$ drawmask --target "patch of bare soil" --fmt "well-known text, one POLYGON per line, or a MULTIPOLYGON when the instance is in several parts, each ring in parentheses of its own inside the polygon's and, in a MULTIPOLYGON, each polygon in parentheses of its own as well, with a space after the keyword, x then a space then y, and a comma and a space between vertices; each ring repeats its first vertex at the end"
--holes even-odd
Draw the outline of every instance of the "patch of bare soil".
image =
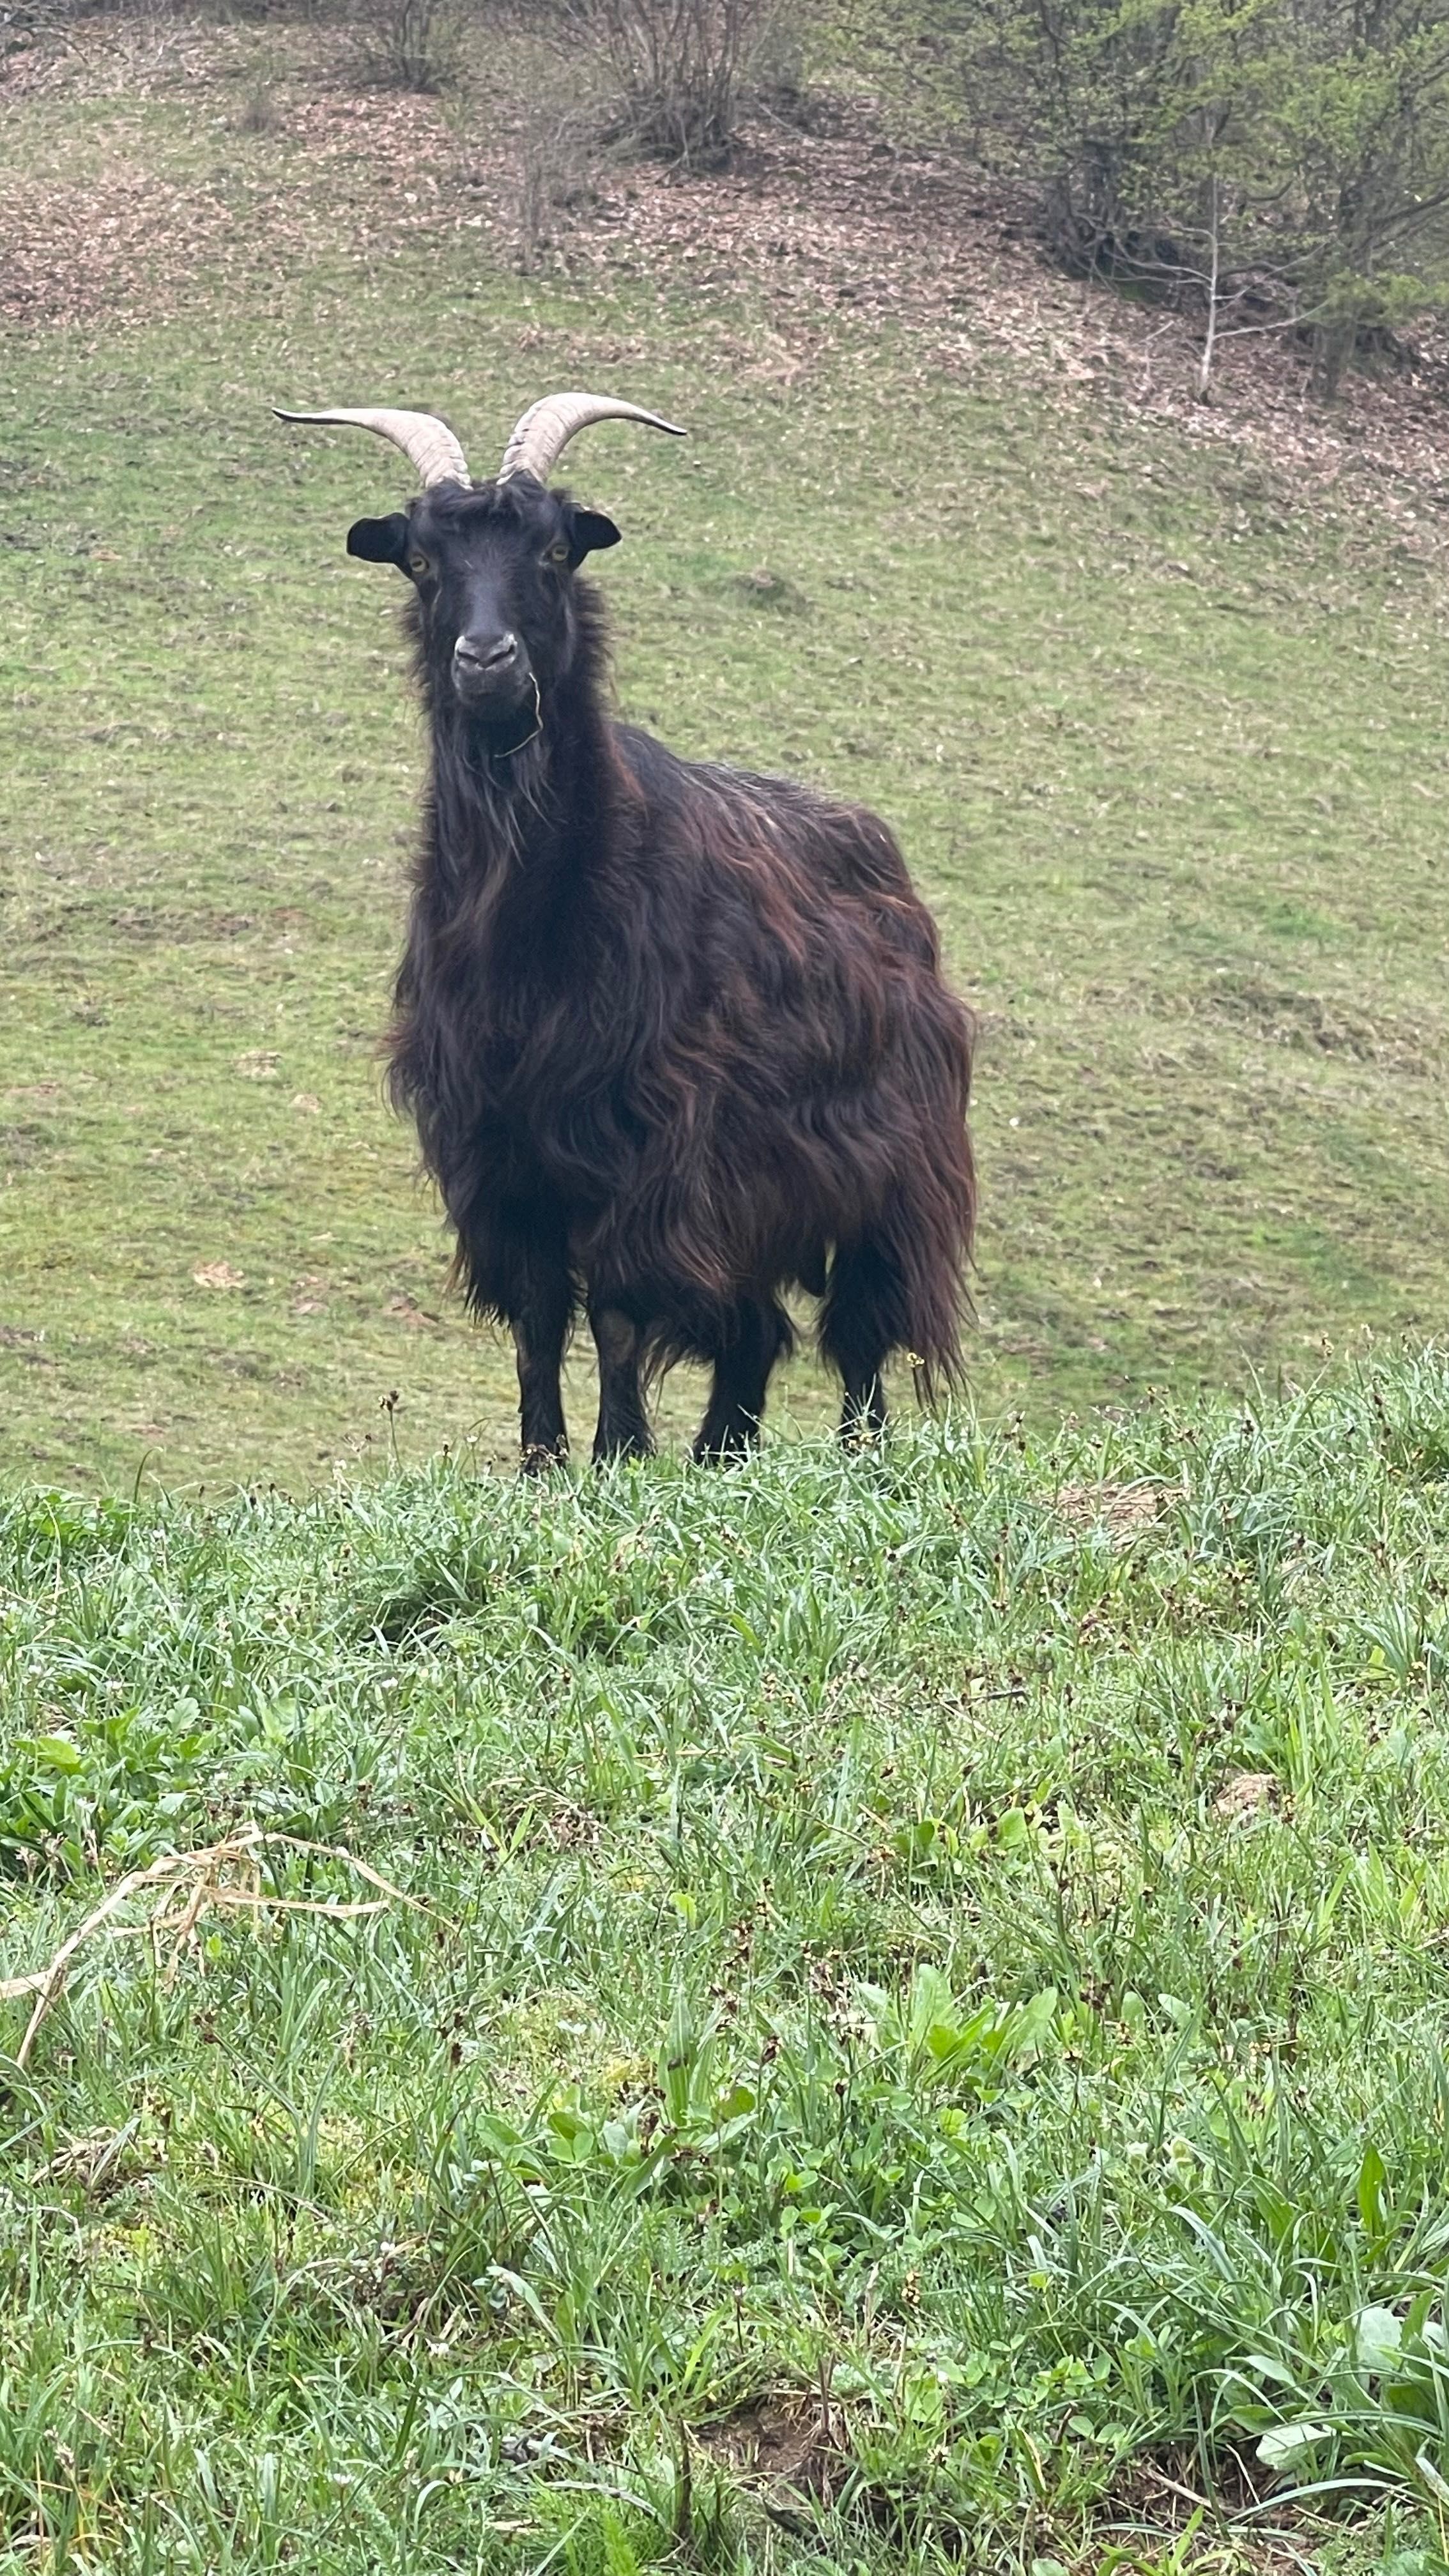
POLYGON ((1271 1815, 1277 1806, 1280 1785, 1275 1775, 1255 1772, 1237 1772, 1227 1779, 1213 1801, 1213 1813, 1222 1821, 1235 1825, 1247 1824, 1266 1814, 1271 1815))
POLYGON ((770 2518, 788 2529, 804 2528, 810 2505, 829 2504, 842 2482, 846 2465, 838 2451, 835 2428, 823 2403, 801 2396, 769 2396, 758 2399, 717 2423, 695 2429, 692 2439, 699 2450, 763 2508, 770 2518))
MULTIPOLYGON (((1230 2451, 1216 2464, 1210 2492, 1204 2490, 1194 2458, 1179 2454, 1132 2460, 1076 2537, 1055 2529, 1035 2534, 1036 2544, 1075 2576, 1096 2576, 1106 2557, 1143 2570, 1169 2553, 1184 2576, 1313 2576, 1332 2528, 1290 2501, 1275 2511, 1271 2484, 1230 2451)), ((899 2509, 882 2493, 854 2483, 843 2421, 826 2399, 799 2392, 764 2395, 713 2425, 692 2428, 690 2445, 783 2529, 803 2534, 812 2528, 812 2510, 845 2502, 882 2528, 892 2528, 899 2509)), ((947 2524, 936 2535, 949 2552, 953 2537, 947 2524)))
MULTIPOLYGON (((1010 360, 1041 399, 1068 407, 1100 404, 1255 459, 1296 501, 1374 499, 1415 553, 1437 553, 1449 533, 1449 339, 1428 326, 1399 371, 1351 376, 1331 413, 1311 402, 1306 354, 1272 334, 1224 338, 1209 401, 1196 399, 1198 335, 1190 319, 1147 308, 1051 267, 1032 238, 1027 212, 951 151, 893 145, 865 102, 835 103, 819 131, 760 124, 727 174, 708 176, 599 164, 571 207, 551 210, 536 260, 575 279, 643 276, 691 286, 714 325, 713 300, 751 290, 750 332, 722 353, 733 373, 784 400, 846 336, 858 347, 860 318, 905 332, 923 378, 989 383, 1010 360)), ((111 17, 0 61, 0 154, 11 167, 0 201, 0 321, 34 329, 102 316, 125 325, 183 315, 202 273, 279 274, 322 256, 365 262, 411 239, 468 241, 482 269, 518 262, 526 111, 495 90, 474 109, 354 86, 345 29, 269 59, 267 132, 247 134, 244 109, 254 60, 247 31, 148 20, 126 40, 111 17), (188 102, 194 125, 224 138, 223 168, 208 181, 162 178, 126 112, 138 99, 188 102), (45 173, 27 150, 27 114, 67 88, 115 101, 115 119, 88 128, 86 169, 45 173)))
POLYGON ((1423 1078, 1439 1073, 1443 1049, 1432 1031, 1408 1020, 1381 1015, 1371 1020, 1337 999, 1281 986, 1259 975, 1223 970, 1211 979, 1199 1004, 1205 1013, 1238 1028, 1260 1043, 1300 1053, 1347 1057, 1355 1062, 1385 1066, 1397 1074, 1423 1078))
POLYGON ((1084 2576, 1101 2566, 1103 2543, 1140 2542, 1144 2563, 1161 2563, 1169 2551, 1186 2576, 1311 2576, 1324 2564, 1324 2545, 1343 2532, 1290 2500, 1275 2511, 1269 2482, 1252 2475, 1245 2460, 1226 2454, 1217 2465, 1210 2492, 1204 2490, 1194 2458, 1174 2455, 1156 2461, 1139 2457, 1126 2465, 1110 2496, 1093 2516, 1093 2546, 1076 2564, 1084 2576))

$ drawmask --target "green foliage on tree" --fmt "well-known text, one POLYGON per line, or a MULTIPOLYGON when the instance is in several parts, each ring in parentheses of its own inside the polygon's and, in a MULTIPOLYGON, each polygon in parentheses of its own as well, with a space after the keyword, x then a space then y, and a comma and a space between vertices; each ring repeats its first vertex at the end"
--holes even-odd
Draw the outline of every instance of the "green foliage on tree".
POLYGON ((1310 331, 1321 389, 1331 394, 1351 351, 1449 298, 1449 0, 923 0, 895 61, 918 90, 922 77, 968 126, 984 161, 1033 185, 1051 241, 1068 259, 1205 313, 1205 387, 1215 342, 1234 330, 1310 331))

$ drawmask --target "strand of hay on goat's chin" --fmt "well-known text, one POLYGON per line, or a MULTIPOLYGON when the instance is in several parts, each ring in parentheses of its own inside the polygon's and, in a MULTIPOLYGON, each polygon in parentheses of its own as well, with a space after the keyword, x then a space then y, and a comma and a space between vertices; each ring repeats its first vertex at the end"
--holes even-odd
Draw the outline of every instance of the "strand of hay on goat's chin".
POLYGON ((0 2001, 33 1994, 36 1999, 14 2062, 22 2070, 44 2020, 63 1989, 73 1961, 84 1945, 106 1926, 108 1939, 149 1938, 156 1954, 170 1942, 164 1977, 169 1986, 184 1947, 194 1940, 199 1919, 210 1910, 313 1914, 338 1919, 377 1915, 397 1901, 424 1913, 432 1911, 345 1849, 248 1825, 210 1846, 164 1857, 123 1877, 76 1927, 42 1971, 0 1982, 0 2001), (262 1886, 261 1859, 273 1847, 340 1862, 380 1893, 367 1899, 302 1899, 273 1894, 262 1886), (144 1895, 151 1900, 143 1921, 119 1924, 112 1919, 133 1900, 144 1895))

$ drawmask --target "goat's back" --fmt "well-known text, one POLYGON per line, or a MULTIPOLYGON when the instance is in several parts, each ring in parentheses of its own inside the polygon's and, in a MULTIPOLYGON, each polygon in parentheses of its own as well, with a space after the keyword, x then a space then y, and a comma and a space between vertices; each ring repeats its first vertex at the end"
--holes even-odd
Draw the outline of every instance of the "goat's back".
POLYGON ((638 728, 618 727, 614 738, 624 786, 602 918, 613 926, 612 975, 630 1059, 625 1077, 641 1145, 628 1183, 591 1231, 593 1255, 615 1270, 645 1243, 664 1261, 666 1242, 715 1293, 817 1278, 828 1247, 863 1237, 915 1190, 937 1195, 931 1225, 958 1276, 971 1232, 971 1167, 964 1126, 971 1058, 971 1019, 940 976, 937 932, 888 829, 873 813, 819 796, 793 782, 679 759, 638 728))

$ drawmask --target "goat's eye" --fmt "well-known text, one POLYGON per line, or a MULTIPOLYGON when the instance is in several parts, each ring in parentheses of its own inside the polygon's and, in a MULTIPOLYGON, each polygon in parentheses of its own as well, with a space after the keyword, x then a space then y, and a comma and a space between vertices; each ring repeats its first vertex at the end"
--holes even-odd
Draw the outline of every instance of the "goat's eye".
POLYGON ((556 567, 566 565, 570 559, 571 549, 567 540, 560 539, 549 548, 547 560, 556 567))
POLYGON ((420 579, 428 577, 432 570, 431 560, 424 554, 416 551, 409 554, 407 561, 407 570, 416 578, 420 579))

